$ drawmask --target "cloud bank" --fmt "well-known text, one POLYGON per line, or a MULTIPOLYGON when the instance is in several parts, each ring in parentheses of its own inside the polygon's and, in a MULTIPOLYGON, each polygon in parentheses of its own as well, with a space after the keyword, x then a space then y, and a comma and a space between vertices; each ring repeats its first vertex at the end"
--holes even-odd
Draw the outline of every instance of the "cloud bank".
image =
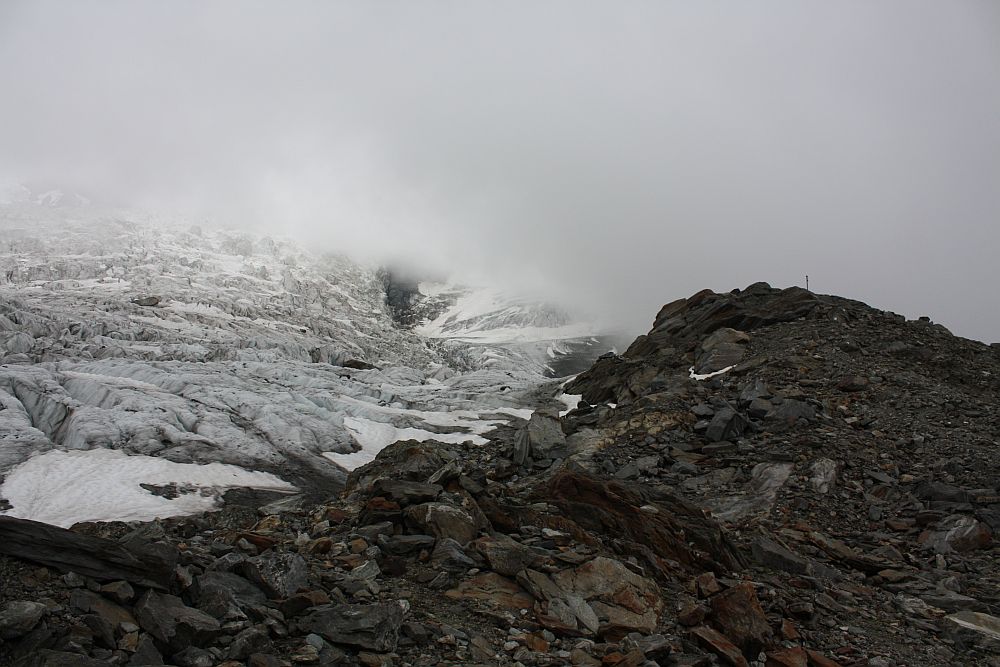
POLYGON ((779 286, 809 282, 814 290, 856 298, 913 317, 926 314, 966 337, 1000 341, 1000 310, 995 309, 1000 222, 1000 9, 994 2, 682 3, 654 2, 180 2, 4 2, 0 10, 0 175, 62 185, 108 201, 197 212, 233 224, 300 236, 316 247, 429 266, 519 288, 531 287, 633 332, 645 331, 660 304, 704 287, 725 290, 762 279, 779 286))

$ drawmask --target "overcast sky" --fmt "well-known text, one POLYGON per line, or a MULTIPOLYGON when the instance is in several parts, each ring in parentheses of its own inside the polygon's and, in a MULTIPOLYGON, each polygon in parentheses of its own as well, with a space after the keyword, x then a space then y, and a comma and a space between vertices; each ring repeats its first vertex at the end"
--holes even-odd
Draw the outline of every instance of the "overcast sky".
POLYGON ((959 334, 992 342, 1000 339, 1000 3, 955 1, 615 2, 376 2, 1 1, 0 6, 0 176, 58 184, 116 202, 178 208, 236 224, 294 234, 322 247, 383 258, 404 257, 517 287, 535 286, 571 305, 584 304, 609 321, 644 332, 662 303, 707 287, 722 291, 763 279, 779 287, 810 281, 813 290, 856 298, 913 317, 926 314, 959 334))

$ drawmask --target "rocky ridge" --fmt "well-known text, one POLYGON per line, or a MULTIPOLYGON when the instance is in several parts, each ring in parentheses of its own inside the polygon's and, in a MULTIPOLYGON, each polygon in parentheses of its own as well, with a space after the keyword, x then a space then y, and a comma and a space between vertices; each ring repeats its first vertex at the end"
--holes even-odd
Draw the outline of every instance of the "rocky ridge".
POLYGON ((0 517, 5 587, 0 592, 0 660, 22 665, 172 664, 181 665, 664 665, 847 666, 1000 665, 1000 580, 994 539, 1000 507, 996 458, 1000 356, 995 348, 958 338, 928 321, 911 322, 853 301, 759 284, 728 294, 705 292, 666 305, 649 332, 620 356, 608 355, 564 388, 582 397, 576 408, 560 416, 558 400, 543 399, 527 423, 497 427, 490 447, 427 441, 399 441, 350 474, 344 494, 313 507, 294 497, 259 509, 231 505, 218 512, 142 524, 81 524, 68 531, 0 517), (96 563, 74 573, 71 561, 96 563))

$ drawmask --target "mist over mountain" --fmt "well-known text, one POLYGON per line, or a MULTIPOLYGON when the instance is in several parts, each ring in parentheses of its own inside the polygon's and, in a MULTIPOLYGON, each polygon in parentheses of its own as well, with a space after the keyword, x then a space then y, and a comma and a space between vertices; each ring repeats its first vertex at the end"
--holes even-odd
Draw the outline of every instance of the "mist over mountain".
POLYGON ((645 330, 666 289, 676 294, 765 280, 777 285, 799 285, 853 295, 913 317, 927 315, 965 336, 995 342, 1000 323, 985 303, 996 280, 1000 166, 1000 11, 991 3, 902 2, 720 8, 681 3, 548 2, 543 6, 506 4, 250 3, 88 4, 57 2, 6 2, 0 10, 0 89, 10 101, 0 109, 0 172, 23 182, 54 183, 95 200, 209 217, 239 228, 293 236, 312 247, 387 260, 399 257, 460 274, 466 283, 500 284, 514 292, 530 288, 636 333, 645 330))

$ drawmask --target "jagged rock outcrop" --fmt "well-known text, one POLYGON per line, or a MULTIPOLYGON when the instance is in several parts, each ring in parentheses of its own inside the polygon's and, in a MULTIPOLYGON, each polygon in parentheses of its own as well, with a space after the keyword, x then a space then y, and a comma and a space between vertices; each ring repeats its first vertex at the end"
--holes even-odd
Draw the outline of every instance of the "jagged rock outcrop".
POLYGON ((160 590, 168 588, 172 579, 177 558, 176 550, 164 545, 157 545, 141 541, 125 544, 76 533, 47 524, 0 515, 0 554, 31 561, 63 571, 70 571, 92 577, 100 581, 122 580, 160 590))

